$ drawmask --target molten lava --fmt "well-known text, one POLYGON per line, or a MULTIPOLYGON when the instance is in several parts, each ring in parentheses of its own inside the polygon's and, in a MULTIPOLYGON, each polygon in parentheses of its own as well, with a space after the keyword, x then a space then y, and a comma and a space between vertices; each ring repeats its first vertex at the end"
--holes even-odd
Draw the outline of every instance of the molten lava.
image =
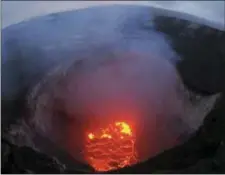
POLYGON ((137 162, 137 153, 135 147, 135 137, 130 126, 124 122, 117 122, 108 125, 106 128, 101 128, 93 132, 88 132, 86 140, 86 147, 85 156, 88 163, 97 171, 106 171, 118 169, 133 164, 137 162))

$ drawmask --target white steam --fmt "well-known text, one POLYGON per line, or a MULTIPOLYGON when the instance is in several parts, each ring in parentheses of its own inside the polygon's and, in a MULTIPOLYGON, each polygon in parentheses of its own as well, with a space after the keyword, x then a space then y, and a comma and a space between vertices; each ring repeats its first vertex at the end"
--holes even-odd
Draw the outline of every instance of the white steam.
POLYGON ((194 129, 190 127, 195 121, 191 120, 185 120, 186 97, 181 82, 174 65, 179 58, 171 47, 169 41, 165 39, 162 33, 155 31, 153 19, 155 13, 151 14, 149 8, 132 6, 124 7, 113 6, 106 8, 94 8, 77 12, 72 12, 40 18, 27 23, 18 25, 15 30, 22 31, 18 36, 14 34, 23 48, 33 44, 34 48, 40 48, 38 52, 24 53, 24 64, 31 58, 36 61, 26 66, 21 63, 21 69, 28 70, 29 75, 36 75, 35 73, 43 71, 44 65, 52 65, 56 59, 59 66, 53 72, 46 66, 46 72, 50 72, 32 91, 28 104, 31 110, 28 124, 32 130, 48 138, 60 145, 72 148, 69 152, 78 150, 75 144, 80 144, 82 140, 82 131, 87 129, 92 121, 99 124, 112 120, 128 120, 137 124, 136 128, 140 145, 144 146, 142 154, 148 157, 173 146, 181 142, 180 135, 188 135, 196 129, 196 124, 194 129))

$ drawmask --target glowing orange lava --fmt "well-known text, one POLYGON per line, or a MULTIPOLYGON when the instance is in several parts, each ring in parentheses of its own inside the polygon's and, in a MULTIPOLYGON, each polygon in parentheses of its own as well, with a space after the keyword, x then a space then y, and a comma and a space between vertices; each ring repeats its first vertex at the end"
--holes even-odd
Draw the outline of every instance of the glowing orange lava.
POLYGON ((132 132, 131 128, 127 123, 123 122, 117 122, 107 125, 109 126, 105 128, 101 128, 94 132, 89 132, 87 135, 85 156, 88 163, 97 171, 107 171, 122 168, 129 165, 133 164, 137 162, 137 154, 135 148, 135 138, 132 132))

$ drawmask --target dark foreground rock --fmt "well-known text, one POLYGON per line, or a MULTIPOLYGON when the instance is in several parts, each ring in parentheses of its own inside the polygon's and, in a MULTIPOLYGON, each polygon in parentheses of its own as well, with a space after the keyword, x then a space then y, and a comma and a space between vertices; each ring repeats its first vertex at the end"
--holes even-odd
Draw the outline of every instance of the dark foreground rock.
POLYGON ((2 166, 1 173, 6 174, 19 174, 17 173, 29 174, 33 173, 38 174, 51 174, 68 173, 77 174, 75 173, 83 174, 84 172, 82 171, 74 170, 73 167, 67 167, 69 166, 63 164, 56 159, 52 158, 29 147, 24 146, 20 147, 17 146, 11 143, 6 139, 3 138, 2 141, 2 166))
POLYGON ((2 173, 63 173, 64 169, 62 165, 54 160, 54 159, 48 157, 44 154, 34 151, 32 148, 28 147, 19 147, 11 143, 5 139, 2 139, 2 170, 1 168, 2 173))

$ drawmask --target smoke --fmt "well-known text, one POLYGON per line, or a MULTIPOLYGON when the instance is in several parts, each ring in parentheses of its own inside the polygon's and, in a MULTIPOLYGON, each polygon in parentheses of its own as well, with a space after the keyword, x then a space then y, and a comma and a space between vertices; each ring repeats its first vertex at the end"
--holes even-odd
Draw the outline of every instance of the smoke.
MULTIPOLYGON (((179 57, 175 54, 162 34, 150 29, 154 29, 154 25, 151 19, 151 15, 148 8, 130 6, 128 7, 115 6, 108 8, 93 8, 85 11, 81 11, 75 16, 70 13, 62 15, 59 19, 69 26, 66 34, 62 25, 53 26, 56 30, 49 36, 47 36, 49 28, 46 23, 38 33, 37 29, 33 30, 26 30, 24 36, 32 38, 33 32, 41 38, 39 42, 45 48, 45 38, 49 38, 48 42, 60 40, 60 46, 52 45, 53 50, 42 52, 41 56, 45 63, 51 64, 52 55, 61 60, 57 67, 49 72, 33 89, 28 101, 28 106, 30 109, 30 114, 27 122, 31 129, 67 149, 73 155, 77 155, 82 149, 82 140, 86 131, 91 128, 100 126, 113 120, 124 120, 130 122, 136 131, 141 152, 140 154, 148 157, 153 155, 164 149, 171 147, 177 143, 177 137, 190 129, 182 121, 182 116, 184 112, 184 95, 182 89, 180 89, 182 85, 174 66, 179 57), (74 41, 68 40, 67 35, 73 36, 74 41), (76 23, 76 28, 73 24, 73 19, 76 23), (107 15, 107 20, 103 17, 107 15)), ((33 27, 40 26, 41 21, 37 20, 33 27)), ((58 20, 57 24, 61 24, 58 20)))
POLYGON ((143 132, 148 132, 149 139, 156 145, 155 149, 161 149, 158 142, 160 139, 160 144, 164 140, 164 146, 167 146, 173 143, 179 135, 187 128, 183 127, 176 128, 170 126, 171 120, 174 122, 179 121, 183 114, 184 108, 183 97, 181 93, 176 90, 179 88, 178 80, 179 82, 178 76, 172 64, 171 64, 165 59, 159 58, 154 55, 141 55, 141 53, 131 53, 133 52, 119 55, 114 59, 105 61, 93 70, 84 71, 73 80, 71 80, 68 86, 68 90, 65 95, 66 103, 66 110, 70 112, 71 116, 74 114, 78 114, 85 117, 80 120, 88 121, 85 116, 90 120, 98 124, 113 120, 123 120, 133 122, 140 137, 142 135, 146 136, 143 132), (167 143, 164 139, 169 140, 167 143), (171 134, 164 134, 168 132, 171 134))
MULTIPOLYGON (((159 58, 155 58, 154 55, 149 57, 134 53, 124 53, 111 60, 106 59, 101 64, 91 68, 87 61, 85 66, 84 64, 84 70, 73 79, 71 79, 68 85, 68 89, 66 94, 64 94, 66 101, 68 111, 75 113, 79 111, 85 115, 85 112, 92 111, 95 116, 107 117, 111 114, 122 111, 123 112, 137 108, 137 111, 145 111, 152 107, 153 113, 156 113, 153 111, 165 111, 164 107, 172 102, 177 100, 176 89, 177 81, 177 75, 172 65, 166 60, 159 58), (85 69, 86 65, 88 68, 85 69)), ((178 102, 174 103, 168 108, 177 112, 180 106, 178 102)))
MULTIPOLYGON (((161 151, 180 143, 179 136, 193 131, 183 120, 185 108, 185 96, 182 85, 174 65, 179 58, 173 51, 169 43, 162 34, 154 30, 154 25, 149 8, 130 6, 114 6, 105 8, 94 8, 74 13, 70 12, 59 15, 53 15, 46 19, 45 17, 34 20, 28 25, 19 25, 14 31, 21 30, 17 42, 23 41, 23 48, 29 45, 40 48, 36 57, 28 52, 24 53, 23 57, 37 59, 28 66, 19 65, 25 74, 34 75, 46 67, 48 74, 33 88, 28 100, 28 105, 30 112, 27 122, 32 131, 48 138, 59 145, 66 148, 73 155, 77 155, 82 149, 83 134, 90 128, 100 126, 112 120, 126 120, 131 123, 136 131, 141 154, 146 158, 152 156, 161 151), (50 65, 58 59, 58 66, 53 70, 45 65, 50 65), (29 68, 29 72, 23 70, 29 68)), ((23 78, 26 83, 28 78, 23 78)))
POLYGON ((180 121, 184 113, 184 95, 181 89, 181 84, 179 78, 173 64, 165 58, 158 57, 156 54, 143 54, 143 52, 137 52, 121 51, 115 52, 115 48, 105 47, 94 48, 93 52, 89 49, 89 54, 84 54, 80 61, 73 61, 67 64, 70 66, 61 66, 53 72, 34 90, 30 106, 33 105, 31 122, 36 126, 36 130, 56 142, 65 146, 73 155, 82 150, 82 139, 84 139, 84 134, 92 128, 104 126, 108 122, 115 121, 128 121, 133 127, 137 134, 139 145, 146 145, 140 149, 141 154, 146 156, 146 151, 148 151, 148 157, 157 153, 162 150, 177 144, 177 138, 189 128, 180 121), (151 143, 151 149, 149 149, 149 143, 151 143))

